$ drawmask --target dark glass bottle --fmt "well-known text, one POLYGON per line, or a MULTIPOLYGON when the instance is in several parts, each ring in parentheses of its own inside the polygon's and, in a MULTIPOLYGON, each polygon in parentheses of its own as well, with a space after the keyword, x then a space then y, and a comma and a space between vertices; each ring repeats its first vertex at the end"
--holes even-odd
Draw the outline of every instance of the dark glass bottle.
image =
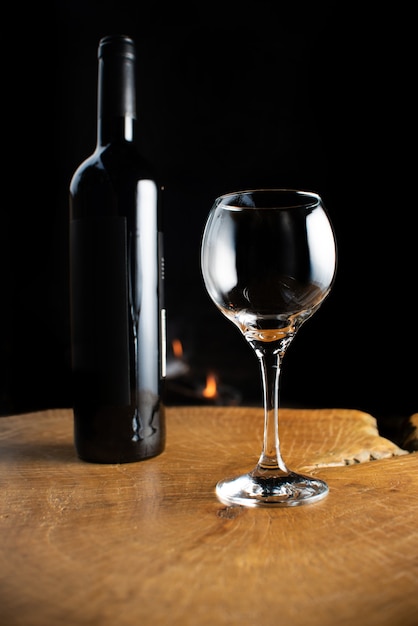
POLYGON ((77 168, 70 183, 70 291, 73 377, 74 436, 77 455, 85 461, 104 463, 120 463, 137 461, 160 454, 165 447, 165 414, 163 400, 163 383, 165 375, 165 312, 163 305, 162 219, 160 202, 161 190, 150 167, 136 148, 136 91, 135 70, 136 54, 133 39, 122 35, 102 37, 98 50, 98 111, 97 144, 94 153, 77 168))

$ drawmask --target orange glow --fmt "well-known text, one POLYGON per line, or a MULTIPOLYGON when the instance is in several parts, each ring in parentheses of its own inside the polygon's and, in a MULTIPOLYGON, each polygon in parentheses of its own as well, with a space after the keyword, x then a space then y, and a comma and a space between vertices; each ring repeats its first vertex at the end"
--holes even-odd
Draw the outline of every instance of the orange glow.
POLYGON ((172 343, 172 347, 174 356, 177 358, 182 358, 183 354, 183 349, 181 341, 178 339, 174 339, 172 343))
POLYGON ((203 397, 208 398, 214 398, 218 395, 217 388, 217 383, 216 378, 213 374, 209 373, 207 376, 206 381, 206 385, 202 392, 203 397))

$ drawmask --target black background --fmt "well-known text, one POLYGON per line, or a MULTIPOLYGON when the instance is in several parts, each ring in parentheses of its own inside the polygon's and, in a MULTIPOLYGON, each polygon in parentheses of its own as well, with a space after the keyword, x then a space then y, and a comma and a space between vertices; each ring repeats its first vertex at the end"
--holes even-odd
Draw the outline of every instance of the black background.
POLYGON ((3 203, 2 251, 4 258, 1 359, 1 414, 71 405, 68 300, 68 186, 74 169, 95 149, 97 48, 100 37, 119 31, 135 38, 138 51, 138 102, 142 151, 158 168, 165 185, 164 214, 168 340, 179 337, 197 378, 214 369, 224 383, 240 389, 244 404, 261 401, 258 363, 238 330, 215 309, 204 290, 199 267, 199 245, 205 219, 216 195, 241 188, 269 186, 307 188, 321 193, 336 230, 339 250, 339 267, 335 287, 322 308, 301 330, 286 355, 282 376, 281 403, 290 405, 351 407, 370 412, 379 419, 407 416, 418 410, 416 394, 417 317, 416 306, 416 195, 413 190, 414 129, 412 112, 415 95, 411 15, 395 12, 389 7, 364 14, 338 4, 284 3, 275 1, 182 3, 101 2, 92 0, 55 1, 53 18, 36 14, 36 29, 28 22, 19 33, 19 61, 15 58, 8 92, 17 108, 10 120, 18 129, 17 155, 9 159, 13 200, 3 203))

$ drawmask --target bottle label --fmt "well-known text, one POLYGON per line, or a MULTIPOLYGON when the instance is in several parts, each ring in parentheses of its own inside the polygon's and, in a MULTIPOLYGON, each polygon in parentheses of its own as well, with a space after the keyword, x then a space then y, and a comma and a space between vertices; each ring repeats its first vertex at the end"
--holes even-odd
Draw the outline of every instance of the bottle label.
POLYGON ((127 231, 126 218, 110 216, 73 220, 70 226, 71 287, 73 350, 72 356, 77 399, 90 404, 107 405, 128 405, 130 401, 130 370, 129 347, 127 249, 127 231))
POLYGON ((164 297, 165 288, 164 284, 165 276, 164 240, 161 230, 158 234, 159 262, 159 282, 160 316, 160 335, 161 353, 160 374, 162 379, 166 378, 167 347, 166 344, 166 313, 164 297))
POLYGON ((161 330, 161 377, 166 379, 166 366, 167 358, 166 335, 166 311, 163 307, 161 310, 160 320, 161 330))

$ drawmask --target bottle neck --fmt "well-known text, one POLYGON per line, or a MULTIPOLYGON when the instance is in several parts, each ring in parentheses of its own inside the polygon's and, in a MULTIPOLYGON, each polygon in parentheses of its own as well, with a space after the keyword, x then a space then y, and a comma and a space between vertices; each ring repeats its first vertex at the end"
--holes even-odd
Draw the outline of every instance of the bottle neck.
POLYGON ((136 117, 135 51, 132 40, 124 36, 104 37, 99 45, 97 120, 97 145, 102 146, 121 141, 133 142, 135 137, 136 117))
POLYGON ((102 118, 98 117, 97 132, 97 147, 103 147, 112 143, 129 142, 133 143, 135 139, 136 119, 127 116, 126 117, 102 118))

